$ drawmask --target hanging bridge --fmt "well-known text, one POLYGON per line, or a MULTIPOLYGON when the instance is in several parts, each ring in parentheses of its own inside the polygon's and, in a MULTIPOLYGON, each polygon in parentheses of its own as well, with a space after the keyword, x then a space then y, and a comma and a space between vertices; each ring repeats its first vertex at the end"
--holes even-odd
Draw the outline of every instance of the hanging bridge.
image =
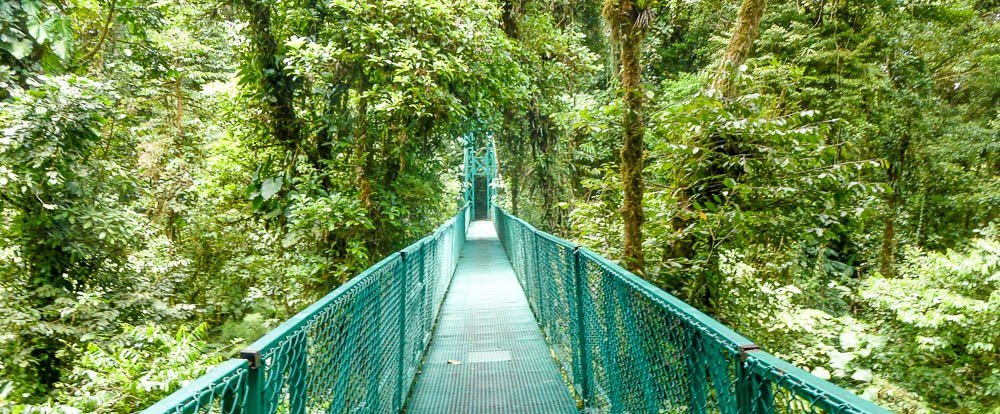
POLYGON ((890 412, 762 350, 741 335, 599 255, 536 228, 492 204, 498 168, 492 140, 468 138, 465 156, 465 204, 452 219, 424 238, 382 260, 271 331, 231 359, 146 410, 146 414, 177 413, 247 413, 251 414, 360 413, 677 413, 763 414, 782 413, 881 414, 890 412))

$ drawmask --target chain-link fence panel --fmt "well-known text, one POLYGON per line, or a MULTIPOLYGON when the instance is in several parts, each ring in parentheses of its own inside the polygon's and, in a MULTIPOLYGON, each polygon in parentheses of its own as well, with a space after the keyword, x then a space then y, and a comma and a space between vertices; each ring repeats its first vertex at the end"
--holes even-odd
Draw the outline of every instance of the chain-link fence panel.
POLYGON ((778 413, 881 414, 888 411, 758 349, 752 342, 687 304, 595 253, 544 232, 494 206, 495 227, 544 335, 574 390, 588 412, 631 413, 683 413, 764 414, 778 413))
POLYGON ((400 413, 430 339, 433 326, 465 242, 469 208, 465 205, 457 215, 430 235, 381 261, 266 334, 241 353, 241 359, 229 360, 201 378, 144 411, 149 414, 170 413, 290 413, 400 413))

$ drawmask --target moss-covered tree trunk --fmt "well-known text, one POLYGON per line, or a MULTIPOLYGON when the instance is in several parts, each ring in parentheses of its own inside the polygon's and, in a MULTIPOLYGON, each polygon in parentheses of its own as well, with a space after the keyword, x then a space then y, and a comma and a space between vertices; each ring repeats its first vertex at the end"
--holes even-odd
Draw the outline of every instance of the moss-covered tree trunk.
POLYGON ((512 39, 518 39, 519 37, 518 21, 521 10, 520 0, 504 0, 501 5, 502 13, 501 18, 502 28, 507 36, 512 39))
POLYGON ((248 17, 248 29, 252 51, 252 64, 259 77, 258 84, 259 91, 265 100, 269 118, 268 125, 275 139, 289 150, 296 151, 300 145, 301 135, 294 104, 295 87, 292 77, 286 73, 284 65, 280 58, 281 51, 272 26, 272 9, 270 3, 259 0, 242 0, 241 4, 248 17))
POLYGON ((642 42, 647 28, 652 18, 651 12, 631 0, 605 0, 603 13, 611 28, 612 40, 619 45, 621 69, 619 73, 625 108, 622 124, 623 132, 623 145, 621 151, 621 166, 624 201, 621 211, 624 223, 623 242, 623 260, 626 267, 633 272, 642 273, 644 265, 642 245, 642 226, 645 217, 642 205, 643 193, 642 171, 643 167, 643 139, 644 133, 643 110, 643 91, 641 81, 641 60, 642 42))
POLYGON ((711 88, 721 93, 723 97, 730 98, 736 94, 736 87, 734 78, 738 68, 744 63, 758 34, 760 25, 766 5, 767 0, 744 0, 738 14, 738 19, 727 47, 726 52, 721 61, 711 88))
MULTIPOLYGON (((902 178, 910 144, 909 135, 904 133, 897 145, 887 170, 889 185, 891 189, 886 201, 887 205, 887 212, 883 220, 884 228, 882 242, 880 250, 879 272, 885 277, 895 277, 895 225, 899 210, 903 204, 902 191, 902 178)), ((907 131, 911 126, 907 124, 907 131)))
MULTIPOLYGON (((740 153, 738 138, 730 135, 715 132, 700 138, 704 147, 711 149, 707 164, 693 177, 679 183, 678 200, 678 213, 671 222, 674 232, 680 236, 673 243, 668 253, 672 258, 705 259, 706 267, 691 277, 685 276, 682 283, 687 284, 685 301, 712 315, 717 315, 721 274, 718 270, 718 256, 712 251, 695 251, 700 237, 690 230, 695 219, 689 207, 698 200, 725 199, 725 179, 739 180, 742 170, 735 168, 728 161, 740 153), (707 186, 697 186, 698 181, 710 180, 707 186)), ((736 78, 740 67, 747 59, 758 34, 759 28, 766 6, 766 0, 743 0, 726 51, 719 63, 711 88, 726 101, 739 94, 736 78)), ((701 246, 716 246, 715 236, 707 236, 708 240, 702 240, 701 246)))

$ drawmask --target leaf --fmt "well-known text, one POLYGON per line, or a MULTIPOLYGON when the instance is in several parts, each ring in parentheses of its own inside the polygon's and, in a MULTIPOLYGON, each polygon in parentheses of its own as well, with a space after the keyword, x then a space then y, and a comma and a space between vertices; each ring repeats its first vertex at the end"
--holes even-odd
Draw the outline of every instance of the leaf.
POLYGON ((858 369, 852 374, 851 378, 857 381, 870 382, 873 378, 872 371, 868 369, 858 369))
POLYGON ((725 177, 723 184, 728 188, 733 188, 736 186, 736 182, 731 178, 727 177, 726 179, 725 177))
POLYGON ((60 38, 64 40, 69 40, 73 38, 72 28, 70 22, 69 18, 60 18, 55 20, 53 26, 54 30, 58 33, 60 38))
POLYGON ((65 60, 69 58, 71 47, 71 42, 67 39, 61 39, 51 44, 51 49, 53 53, 61 59, 65 60))
POLYGON ((270 199, 281 190, 283 183, 283 179, 280 177, 273 178, 268 178, 262 183, 260 192, 261 196, 265 201, 270 199))
POLYGON ((849 363, 856 357, 850 353, 843 353, 835 351, 827 352, 830 359, 830 366, 836 369, 846 369, 848 363, 849 363))
POLYGON ((45 24, 37 17, 33 19, 29 19, 26 23, 29 35, 36 40, 36 43, 43 44, 48 37, 48 34, 45 28, 45 24))
POLYGON ((32 52, 32 43, 27 40, 20 40, 12 42, 10 46, 7 50, 18 60, 22 59, 27 56, 32 52))
POLYGON ((281 214, 284 211, 279 207, 277 207, 272 210, 265 215, 265 218, 270 219, 274 218, 281 214))
POLYGON ((287 234, 282 240, 282 248, 289 248, 296 244, 300 240, 301 236, 299 233, 292 232, 287 234))
POLYGON ((856 334, 852 331, 848 330, 841 333, 840 338, 840 343, 844 348, 849 349, 857 348, 859 344, 859 340, 856 334))
POLYGON ((65 18, 60 18, 55 20, 51 23, 50 28, 56 35, 50 46, 53 53, 63 60, 67 60, 71 55, 73 47, 73 34, 69 19, 65 18))

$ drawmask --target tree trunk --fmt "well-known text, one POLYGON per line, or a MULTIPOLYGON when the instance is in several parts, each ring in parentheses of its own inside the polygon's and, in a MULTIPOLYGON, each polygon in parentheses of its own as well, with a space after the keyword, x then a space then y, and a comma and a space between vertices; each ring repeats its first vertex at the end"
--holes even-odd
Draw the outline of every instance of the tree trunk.
MULTIPOLYGON (((895 261, 895 224, 900 206, 903 202, 902 195, 902 176, 910 142, 909 135, 904 134, 901 138, 895 154, 895 159, 890 161, 888 171, 888 178, 891 191, 887 199, 888 212, 884 220, 884 229, 880 255, 879 270, 884 277, 895 277, 894 265, 895 261)), ((906 130, 909 130, 909 123, 906 130)))
POLYGON ((766 0, 744 0, 740 8, 737 21, 725 54, 721 62, 711 88, 718 91, 726 98, 730 98, 736 93, 734 80, 738 68, 744 63, 757 36, 762 17, 766 6, 766 0))
POLYGON ((622 43, 621 59, 622 63, 622 83, 626 108, 623 123, 623 146, 621 151, 622 169, 622 177, 624 189, 624 201, 622 209, 624 224, 624 245, 623 253, 628 269, 641 274, 643 268, 642 234, 641 227, 645 219, 642 204, 643 192, 642 174, 643 162, 643 145, 644 125, 642 117, 643 104, 639 58, 642 38, 634 37, 622 43))
MULTIPOLYGON (((718 270, 718 258, 712 247, 718 245, 714 236, 699 236, 689 228, 696 220, 689 207, 698 200, 712 200, 717 197, 725 199, 725 178, 738 179, 742 171, 727 164, 727 160, 739 154, 738 141, 727 135, 714 132, 707 136, 699 137, 705 147, 710 148, 707 165, 688 181, 678 182, 677 201, 678 212, 670 222, 677 237, 668 251, 671 258, 705 259, 705 268, 692 277, 683 274, 683 283, 688 285, 686 300, 696 307, 712 315, 717 314, 721 274, 718 270), (707 250, 696 252, 694 248, 700 240, 707 250), (711 179, 707 186, 692 185, 702 179, 711 179)), ((734 97, 738 92, 735 78, 739 68, 746 60, 757 36, 762 17, 766 7, 766 0, 743 0, 731 37, 710 88, 726 99, 734 97)))
POLYGON ((520 7, 519 0, 504 0, 502 3, 502 13, 501 20, 503 29, 508 38, 514 39, 518 39, 519 35, 518 21, 520 13, 520 7))
POLYGON ((896 210, 895 203, 890 201, 889 206, 890 211, 884 219, 884 229, 883 238, 880 255, 880 265, 879 269, 881 274, 886 277, 894 277, 894 271, 893 265, 894 261, 894 245, 896 210))
POLYGON ((249 16, 248 25, 253 52, 252 61, 261 78, 259 82, 260 92, 265 95, 266 107, 269 113, 269 126, 276 140, 291 151, 297 150, 300 143, 301 135, 294 106, 294 96, 295 88, 292 78, 285 72, 283 63, 279 61, 279 44, 273 33, 271 19, 271 5, 260 0, 243 0, 242 5, 249 16))
MULTIPOLYGON (((60 325, 60 314, 51 308, 61 299, 76 297, 76 293, 73 284, 66 277, 74 260, 64 249, 50 240, 50 236, 69 224, 65 221, 55 218, 31 200, 26 200, 26 207, 16 219, 22 229, 20 244, 20 250, 30 276, 27 285, 28 290, 23 297, 31 309, 38 311, 39 323, 60 325)), ((71 340, 63 333, 41 334, 29 330, 21 331, 14 343, 21 344, 30 350, 32 362, 27 370, 27 375, 33 375, 36 379, 34 394, 39 395, 52 389, 61 379, 67 361, 61 356, 66 348, 65 344, 71 340)))
POLYGON ((620 45, 621 79, 625 109, 623 120, 623 145, 621 150, 622 174, 624 199, 621 211, 624 223, 623 244, 623 262, 626 268, 640 275, 643 271, 644 261, 642 246, 642 225, 644 221, 644 214, 642 205, 643 193, 642 171, 643 167, 643 137, 644 133, 643 112, 643 93, 641 81, 641 51, 645 31, 652 19, 650 11, 639 7, 631 0, 605 0, 603 12, 611 28, 612 40, 620 45))

